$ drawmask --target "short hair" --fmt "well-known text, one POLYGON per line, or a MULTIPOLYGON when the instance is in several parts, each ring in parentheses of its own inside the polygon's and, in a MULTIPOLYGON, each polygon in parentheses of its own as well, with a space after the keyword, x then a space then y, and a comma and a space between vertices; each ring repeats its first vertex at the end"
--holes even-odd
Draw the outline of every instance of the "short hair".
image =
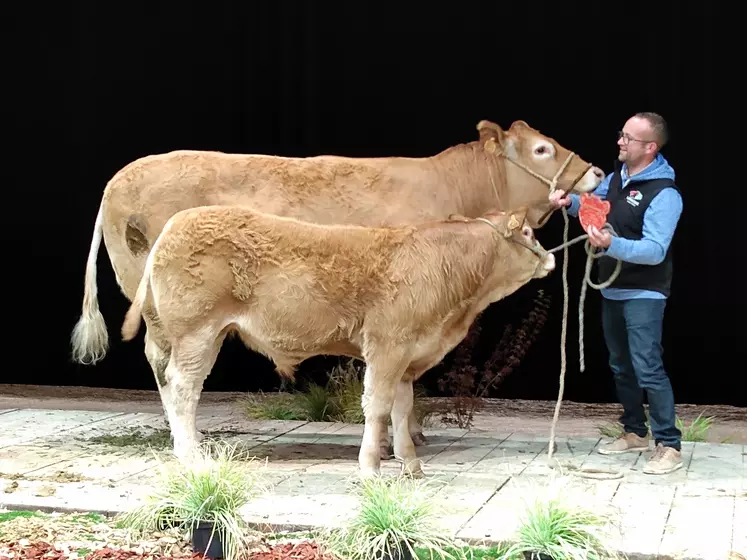
POLYGON ((668 126, 664 118, 660 115, 654 112, 639 112, 635 114, 636 117, 644 119, 648 121, 654 133, 655 140, 660 150, 668 141, 669 135, 668 126))

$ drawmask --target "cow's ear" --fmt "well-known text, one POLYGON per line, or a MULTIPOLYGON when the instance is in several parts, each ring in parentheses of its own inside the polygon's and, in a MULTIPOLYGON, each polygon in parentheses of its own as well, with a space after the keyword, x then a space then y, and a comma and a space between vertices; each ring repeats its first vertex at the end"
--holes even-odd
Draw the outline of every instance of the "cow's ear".
POLYGON ((531 128, 526 121, 522 120, 517 120, 512 123, 510 129, 523 128, 531 128))
POLYGON ((505 132, 501 127, 496 124, 486 120, 482 120, 477 125, 477 129, 479 133, 479 138, 486 151, 491 153, 495 152, 498 148, 503 146, 505 136, 505 132))

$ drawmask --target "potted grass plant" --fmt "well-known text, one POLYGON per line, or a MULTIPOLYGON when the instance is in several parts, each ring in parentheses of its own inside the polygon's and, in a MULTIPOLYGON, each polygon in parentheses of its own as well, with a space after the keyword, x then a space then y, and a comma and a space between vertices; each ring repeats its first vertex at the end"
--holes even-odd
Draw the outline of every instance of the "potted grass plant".
POLYGON ((526 504, 515 539, 506 551, 503 558, 514 558, 522 556, 527 560, 559 560, 563 559, 584 560, 621 559, 621 555, 610 546, 608 539, 608 528, 614 524, 610 509, 600 504, 591 504, 578 500, 570 500, 570 494, 565 494, 567 483, 559 483, 555 489, 551 488, 526 504))
POLYGON ((147 495, 140 505, 120 516, 121 525, 140 533, 176 527, 190 535, 194 551, 214 559, 236 560, 251 543, 251 532, 239 512, 242 507, 265 489, 253 460, 248 460, 236 452, 236 447, 228 444, 204 443, 200 450, 200 456, 187 466, 174 461, 168 463, 158 460, 159 474, 153 491, 147 495))
POLYGON ((420 558, 462 560, 466 556, 443 529, 434 523, 437 518, 433 487, 427 480, 416 480, 405 477, 378 477, 362 478, 353 483, 353 491, 358 503, 357 511, 339 526, 319 532, 318 539, 321 545, 335 557, 353 560, 416 560, 420 558))

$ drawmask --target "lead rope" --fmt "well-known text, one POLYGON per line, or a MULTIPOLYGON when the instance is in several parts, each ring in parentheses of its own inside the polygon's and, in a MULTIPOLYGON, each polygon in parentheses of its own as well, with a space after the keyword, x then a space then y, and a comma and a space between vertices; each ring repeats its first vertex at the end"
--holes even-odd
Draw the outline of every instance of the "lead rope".
MULTIPOLYGON (((623 478, 622 473, 618 471, 590 468, 581 469, 569 463, 561 465, 556 459, 553 463, 553 456, 555 444, 555 433, 564 391, 566 364, 566 350, 568 303, 569 295, 567 275, 568 265, 568 247, 582 240, 587 240, 585 246, 587 257, 585 272, 581 290, 579 306, 579 334, 580 368, 583 373, 585 367, 583 337, 583 311, 587 284, 599 290, 609 286, 618 277, 622 264, 618 258, 616 267, 609 279, 600 284, 594 284, 590 278, 593 259, 603 256, 588 243, 588 235, 584 234, 568 242, 569 226, 567 211, 563 206, 564 228, 563 243, 548 252, 555 252, 563 248, 563 286, 564 298, 561 337, 561 369, 559 383, 559 392, 552 421, 548 455, 548 462, 551 468, 566 469, 581 477, 605 480, 623 478)), ((514 161, 501 151, 493 144, 489 147, 486 142, 485 150, 493 155, 498 150, 498 154, 549 186, 549 194, 553 193, 557 188, 558 179, 569 164, 575 154, 571 151, 560 168, 551 181, 518 162, 514 161)), ((494 194, 498 200, 498 195, 489 161, 487 167, 494 194)), ((606 224, 602 229, 607 231, 616 236, 615 232, 611 225, 606 224)))
MULTIPOLYGON (((553 461, 553 455, 555 448, 555 433, 564 392, 566 365, 566 347, 569 293, 567 276, 568 266, 569 247, 582 240, 587 240, 585 245, 587 256, 584 278, 582 284, 579 306, 579 336, 580 366, 582 373, 585 369, 583 345, 583 311, 587 284, 596 289, 602 289, 612 284, 619 274, 623 262, 618 259, 616 267, 609 279, 599 284, 594 284, 590 278, 593 259, 601 257, 603 253, 599 253, 588 242, 588 235, 584 234, 568 242, 569 224, 567 209, 563 207, 564 226, 563 243, 548 252, 555 252, 563 248, 563 266, 562 275, 564 300, 560 350, 561 350, 561 369, 559 383, 559 391, 552 420, 548 453, 548 463, 551 468, 569 470, 578 477, 603 480, 619 479, 623 477, 622 472, 612 470, 592 468, 580 468, 568 463, 561 465, 557 460, 553 461)), ((613 235, 617 234, 608 223, 602 229, 608 231, 613 235)))

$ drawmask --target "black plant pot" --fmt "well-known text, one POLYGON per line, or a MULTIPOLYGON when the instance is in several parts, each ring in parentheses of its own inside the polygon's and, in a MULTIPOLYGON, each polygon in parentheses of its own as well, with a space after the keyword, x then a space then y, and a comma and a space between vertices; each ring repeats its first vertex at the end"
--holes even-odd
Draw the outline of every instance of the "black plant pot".
POLYGON ((224 557, 223 544, 221 537, 221 533, 218 529, 213 532, 214 522, 199 522, 192 532, 192 545, 193 551, 199 553, 208 558, 215 559, 221 559, 224 557))
POLYGON ((406 543, 402 542, 400 545, 400 551, 395 547, 390 547, 393 553, 389 554, 385 554, 382 556, 382 560, 417 560, 412 554, 406 543))
POLYGON ((174 510, 173 508, 166 508, 161 511, 156 524, 157 531, 164 531, 176 525, 178 525, 174 510))
POLYGON ((541 552, 531 551, 524 551, 523 554, 525 560, 554 560, 551 556, 541 552))

